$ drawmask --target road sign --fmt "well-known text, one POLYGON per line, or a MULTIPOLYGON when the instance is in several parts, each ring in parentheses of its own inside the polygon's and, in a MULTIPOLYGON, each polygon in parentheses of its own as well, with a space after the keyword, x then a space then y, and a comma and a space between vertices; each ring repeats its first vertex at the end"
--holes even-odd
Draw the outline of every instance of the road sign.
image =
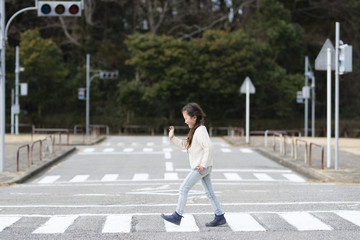
POLYGON ((254 86, 249 77, 246 77, 246 78, 240 88, 240 93, 245 94, 247 93, 247 88, 246 90, 247 82, 249 82, 249 93, 251 94, 255 94, 255 90, 256 91, 254 86))
POLYGON ((297 91, 297 96, 296 100, 297 98, 297 103, 303 103, 303 92, 301 91, 297 91))
POLYGON ((80 100, 84 100, 85 98, 85 88, 79 88, 78 91, 78 99, 80 100))
POLYGON ((315 70, 324 71, 328 70, 327 69, 327 48, 330 48, 331 50, 331 70, 335 70, 335 49, 333 45, 329 39, 327 39, 321 49, 318 55, 315 60, 315 70))

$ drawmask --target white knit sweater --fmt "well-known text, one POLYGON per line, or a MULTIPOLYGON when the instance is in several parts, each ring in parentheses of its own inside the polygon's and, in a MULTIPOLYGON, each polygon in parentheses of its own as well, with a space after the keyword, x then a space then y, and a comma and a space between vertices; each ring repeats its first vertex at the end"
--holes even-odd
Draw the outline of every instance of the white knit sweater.
MULTIPOLYGON (((196 129, 193 138, 191 146, 188 150, 189 155, 189 159, 190 165, 192 169, 200 165, 205 168, 213 165, 213 145, 211 141, 208 133, 206 127, 202 125, 196 129)), ((171 141, 175 145, 182 149, 186 149, 186 145, 187 139, 182 140, 174 136, 171 141)))

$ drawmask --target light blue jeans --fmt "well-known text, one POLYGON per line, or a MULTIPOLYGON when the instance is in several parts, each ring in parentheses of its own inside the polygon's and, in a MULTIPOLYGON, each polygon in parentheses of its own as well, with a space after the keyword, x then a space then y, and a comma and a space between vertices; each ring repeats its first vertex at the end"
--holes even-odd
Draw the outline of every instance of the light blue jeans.
POLYGON ((196 169, 192 169, 192 170, 185 179, 182 184, 179 191, 180 195, 179 196, 176 212, 180 215, 183 215, 184 209, 185 206, 187 201, 188 193, 195 184, 201 179, 202 184, 211 203, 211 205, 216 215, 222 215, 223 213, 220 207, 219 201, 218 200, 213 190, 211 179, 212 166, 210 166, 206 168, 201 172, 200 172, 196 169))

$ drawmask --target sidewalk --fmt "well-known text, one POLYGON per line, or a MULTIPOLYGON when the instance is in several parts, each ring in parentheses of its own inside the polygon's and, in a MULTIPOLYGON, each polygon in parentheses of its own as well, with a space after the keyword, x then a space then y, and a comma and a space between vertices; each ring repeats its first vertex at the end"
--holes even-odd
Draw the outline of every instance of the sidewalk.
MULTIPOLYGON (((66 137, 63 137, 62 141, 63 145, 55 147, 55 153, 48 153, 42 156, 42 160, 40 162, 40 145, 38 144, 34 145, 34 154, 31 156, 31 149, 29 157, 30 167, 28 167, 27 156, 27 147, 23 148, 19 151, 19 172, 17 172, 17 153, 18 147, 26 144, 30 144, 33 141, 45 139, 46 135, 35 135, 32 140, 30 134, 13 135, 7 134, 5 136, 5 171, 0 173, 0 186, 9 185, 23 182, 39 172, 56 163, 76 150, 76 145, 84 145, 83 138, 82 136, 77 136, 71 135, 69 139, 69 145, 66 145, 66 137), (31 158, 33 156, 33 164, 31 164, 31 158)), ((101 141, 106 138, 103 136, 98 137, 94 137, 85 143, 85 145, 91 145, 101 141)))
POLYGON ((296 161, 291 155, 291 148, 290 144, 287 144, 286 151, 286 155, 280 154, 278 138, 276 143, 277 145, 275 152, 272 147, 273 143, 273 137, 268 137, 268 144, 266 148, 264 136, 250 136, 250 145, 245 143, 245 137, 224 137, 224 140, 234 146, 245 147, 249 147, 253 148, 263 155, 307 177, 312 181, 360 184, 360 139, 354 138, 343 138, 339 139, 339 157, 338 170, 334 170, 334 163, 335 159, 334 154, 335 139, 332 139, 331 144, 331 167, 327 169, 327 149, 326 151, 327 142, 327 138, 320 138, 302 137, 301 139, 306 141, 309 145, 310 142, 324 146, 324 170, 321 169, 321 152, 320 148, 313 148, 312 153, 312 166, 310 167, 308 163, 305 163, 305 147, 298 147, 298 155, 296 161))

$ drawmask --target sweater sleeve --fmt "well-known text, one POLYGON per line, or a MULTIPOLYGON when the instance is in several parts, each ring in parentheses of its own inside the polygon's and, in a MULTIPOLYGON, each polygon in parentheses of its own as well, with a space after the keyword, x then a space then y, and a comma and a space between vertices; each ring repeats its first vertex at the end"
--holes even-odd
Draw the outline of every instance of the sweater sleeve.
POLYGON ((199 135, 199 141, 200 145, 203 150, 202 158, 200 162, 200 165, 205 168, 208 167, 211 162, 213 148, 212 143, 205 127, 201 130, 201 131, 199 135))
POLYGON ((182 140, 174 136, 170 141, 171 142, 178 147, 182 149, 186 149, 186 140, 184 140, 186 139, 182 140))

